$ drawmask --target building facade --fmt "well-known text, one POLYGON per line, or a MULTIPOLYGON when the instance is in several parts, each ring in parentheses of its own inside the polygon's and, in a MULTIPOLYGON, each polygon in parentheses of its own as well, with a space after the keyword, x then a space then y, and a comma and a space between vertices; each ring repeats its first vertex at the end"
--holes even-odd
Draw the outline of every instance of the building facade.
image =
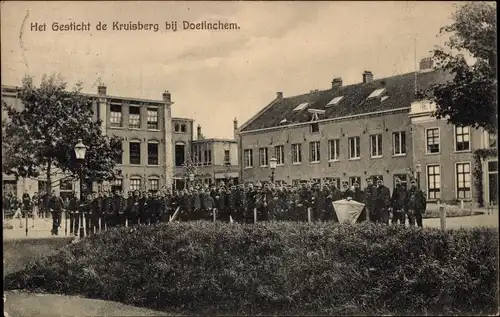
MULTIPOLYGON (((201 128, 198 124, 197 131, 197 139, 192 142, 192 155, 191 159, 197 170, 197 173, 203 183, 208 185, 215 184, 217 187, 222 181, 226 182, 230 181, 236 184, 239 182, 239 165, 238 144, 236 139, 205 138, 201 132, 201 128)), ((237 132, 237 122, 235 118, 233 122, 233 130, 237 132)))
MULTIPOLYGON (((427 58, 421 62, 421 71, 375 80, 371 72, 365 71, 359 84, 343 86, 341 78, 333 78, 331 89, 322 91, 316 90, 306 94, 284 98, 280 91, 275 99, 239 129, 240 178, 243 182, 268 181, 272 173, 269 167, 270 158, 274 156, 278 162, 274 172, 274 180, 292 184, 305 180, 336 182, 337 187, 346 182, 352 185, 355 181, 365 188, 367 176, 382 178, 387 187, 393 188, 396 176, 406 182, 410 176, 416 176, 429 201, 452 201, 461 200, 470 201, 478 195, 473 184, 474 151, 482 148, 496 146, 496 136, 467 127, 456 127, 430 116, 433 110, 432 105, 424 100, 417 100, 416 92, 449 79, 451 75, 441 70, 432 68, 427 58)), ((483 196, 485 202, 497 203, 498 199, 497 191, 498 177, 496 156, 482 161, 483 196)))
POLYGON ((173 161, 174 170, 173 175, 173 189, 183 189, 186 185, 186 170, 185 166, 189 161, 193 138, 193 120, 186 118, 172 118, 173 133, 172 134, 172 148, 174 152, 173 161))
MULTIPOLYGON (((173 182, 174 162, 172 147, 172 129, 171 107, 172 103, 170 92, 164 92, 161 100, 150 100, 113 96, 107 95, 106 86, 98 86, 98 94, 85 94, 92 99, 94 118, 102 121, 101 129, 103 134, 122 137, 122 156, 117 158, 117 169, 121 169, 123 175, 111 182, 105 182, 101 184, 93 184, 93 190, 107 189, 128 191, 133 190, 158 190, 165 186, 170 187, 173 182)), ((23 179, 17 180, 10 176, 2 173, 4 190, 16 193, 19 198, 23 191, 27 191, 31 194, 41 191, 46 181, 43 172, 38 179, 23 179)), ((56 173, 52 181, 52 188, 59 194, 63 196, 74 191, 79 194, 79 182, 62 173, 56 173)), ((2 86, 2 100, 22 110, 22 102, 16 97, 16 87, 2 86)))

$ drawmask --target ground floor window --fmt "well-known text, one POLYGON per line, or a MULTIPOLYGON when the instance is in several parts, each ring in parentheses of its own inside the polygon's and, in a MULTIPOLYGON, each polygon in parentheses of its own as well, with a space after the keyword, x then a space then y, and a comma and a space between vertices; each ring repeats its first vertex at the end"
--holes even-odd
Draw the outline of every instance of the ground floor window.
POLYGON ((441 198, 440 193, 441 195, 440 182, 440 166, 438 165, 431 165, 427 166, 427 185, 428 196, 427 194, 428 199, 432 200, 436 200, 441 198))
POLYGON ((17 181, 13 180, 4 180, 3 183, 3 194, 11 194, 15 196, 17 196, 17 181))
POLYGON ((470 163, 456 163, 456 191, 457 189, 456 195, 458 200, 465 199, 471 199, 471 176, 470 163))

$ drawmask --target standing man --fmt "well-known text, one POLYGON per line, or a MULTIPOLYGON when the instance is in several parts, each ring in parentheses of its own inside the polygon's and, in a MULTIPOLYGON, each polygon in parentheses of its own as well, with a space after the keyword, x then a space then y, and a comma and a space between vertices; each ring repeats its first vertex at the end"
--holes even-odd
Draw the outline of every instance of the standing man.
POLYGON ((407 192, 405 187, 402 184, 400 179, 396 177, 395 182, 395 187, 392 194, 391 201, 392 212, 393 214, 392 220, 392 224, 396 224, 405 225, 405 214, 404 205, 406 200, 406 196, 407 192))
POLYGON ((375 212, 379 218, 379 222, 386 224, 390 223, 389 222, 389 209, 391 205, 391 197, 390 190, 383 184, 383 180, 379 178, 377 181, 377 192, 375 204, 375 212))
POLYGON ((52 229, 51 231, 52 235, 58 235, 58 229, 60 226, 63 207, 63 202, 61 198, 56 196, 54 191, 53 191, 49 199, 49 208, 52 215, 52 229))
POLYGON ((115 219, 114 222, 115 226, 125 226, 126 221, 125 208, 125 200, 123 196, 121 194, 117 189, 111 203, 113 214, 115 219))
POLYGON ((373 181, 371 177, 367 177, 369 178, 366 178, 367 186, 364 191, 365 193, 365 209, 367 217, 368 220, 374 222, 378 222, 378 218, 376 213, 375 212, 375 205, 377 190, 376 186, 374 186, 373 181))
POLYGON ((417 188, 417 182, 413 177, 410 182, 410 188, 406 196, 404 206, 405 212, 408 216, 410 226, 415 226, 415 220, 418 227, 423 227, 422 214, 425 213, 426 207, 426 199, 425 195, 421 189, 417 188))

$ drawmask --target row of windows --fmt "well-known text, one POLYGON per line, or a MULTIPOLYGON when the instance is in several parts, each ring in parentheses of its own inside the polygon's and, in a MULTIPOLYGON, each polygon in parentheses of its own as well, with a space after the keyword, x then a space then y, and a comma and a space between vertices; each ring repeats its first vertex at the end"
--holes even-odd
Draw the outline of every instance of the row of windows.
MULTIPOLYGON (((350 176, 347 181, 342 182, 340 177, 325 177, 322 179, 314 178, 310 180, 314 182, 320 184, 335 184, 336 188, 342 189, 344 185, 350 186, 354 186, 355 183, 359 184, 362 189, 367 186, 366 181, 362 183, 361 177, 357 176, 350 176)), ((393 174, 393 183, 395 187, 395 178, 399 178, 403 184, 407 184, 408 174, 393 174)), ((372 179, 373 184, 376 184, 376 180, 379 179, 383 181, 384 179, 383 175, 373 175, 368 177, 372 179)), ((294 179, 296 180, 292 180, 292 186, 296 186, 300 184, 303 180, 294 179)))
POLYGON ((176 132, 180 132, 184 133, 187 132, 186 124, 180 124, 176 123, 175 125, 174 123, 174 131, 176 132))
MULTIPOLYGON (((455 164, 456 196, 457 199, 471 199, 471 165, 469 162, 455 164)), ((427 195, 428 199, 432 200, 436 200, 441 199, 441 177, 440 172, 441 170, 440 165, 427 165, 427 195)))
MULTIPOLYGON (((404 131, 392 133, 393 155, 406 155, 406 135, 404 131)), ((370 145, 370 157, 376 158, 383 156, 382 145, 382 134, 369 135, 370 145)), ((361 156, 360 141, 360 137, 348 137, 348 159, 359 159, 361 156)), ((328 140, 328 161, 336 161, 340 160, 340 139, 328 140)), ((309 162, 314 163, 320 162, 321 158, 321 145, 320 141, 314 141, 309 143, 309 162)), ((291 164, 302 164, 303 157, 302 144, 296 143, 291 145, 291 164)), ((285 165, 285 154, 283 145, 274 146, 274 156, 277 160, 277 165, 285 165)), ((267 166, 269 161, 268 148, 259 148, 259 166, 263 167, 267 166)), ((247 168, 253 167, 253 149, 246 149, 244 152, 244 167, 247 168)))
MULTIPOLYGON (((136 190, 141 191, 145 189, 141 187, 143 183, 142 179, 138 177, 131 177, 129 183, 129 191, 134 191, 136 190)), ((159 183, 159 179, 157 178, 150 178, 147 182, 147 190, 152 191, 158 191, 160 188, 159 183)), ((122 191, 123 189, 123 180, 121 179, 115 179, 111 184, 111 190, 114 191, 119 190, 117 191, 122 191)))
MULTIPOLYGON (((140 113, 141 107, 139 106, 129 106, 129 113, 128 128, 139 129, 141 128, 141 117, 140 113)), ((110 126, 115 127, 123 127, 122 105, 114 105, 112 104, 110 108, 110 126)), ((156 130, 159 129, 158 112, 158 108, 153 108, 147 107, 147 129, 152 129, 156 130)))
MULTIPOLYGON (((151 141, 147 143, 147 165, 159 165, 159 143, 151 141)), ((132 141, 129 144, 129 164, 140 165, 142 160, 141 159, 141 143, 132 141)), ((123 152, 117 156, 115 160, 116 164, 123 164, 123 152)))
MULTIPOLYGON (((471 151, 471 142, 470 140, 471 136, 469 127, 460 127, 456 126, 455 129, 455 143, 454 145, 455 151, 471 151)), ((440 131, 438 127, 426 129, 426 154, 433 154, 440 153, 440 131)), ((488 134, 488 142, 487 146, 490 148, 496 148, 497 138, 495 134, 488 134)))

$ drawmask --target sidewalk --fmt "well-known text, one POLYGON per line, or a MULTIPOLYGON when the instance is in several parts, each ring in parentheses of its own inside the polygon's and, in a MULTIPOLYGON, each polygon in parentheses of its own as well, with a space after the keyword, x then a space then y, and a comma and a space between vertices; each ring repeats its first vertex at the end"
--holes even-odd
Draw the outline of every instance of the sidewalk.
POLYGON ((167 314, 143 308, 136 307, 110 301, 88 299, 76 296, 68 296, 47 294, 29 293, 14 291, 5 292, 6 297, 6 301, 4 305, 4 309, 10 317, 23 317, 28 316, 51 317, 61 317, 108 316, 170 316, 167 314))
POLYGON ((5 219, 3 225, 10 225, 14 228, 10 229, 3 228, 3 236, 4 240, 13 239, 21 239, 44 238, 53 238, 70 237, 69 232, 69 218, 68 221, 67 227, 68 234, 66 237, 65 232, 65 218, 63 213, 61 224, 61 226, 59 229, 59 235, 55 236, 51 234, 52 224, 52 218, 35 218, 35 221, 31 218, 28 219, 28 235, 26 235, 26 219, 23 218, 21 221, 18 219, 5 219))

